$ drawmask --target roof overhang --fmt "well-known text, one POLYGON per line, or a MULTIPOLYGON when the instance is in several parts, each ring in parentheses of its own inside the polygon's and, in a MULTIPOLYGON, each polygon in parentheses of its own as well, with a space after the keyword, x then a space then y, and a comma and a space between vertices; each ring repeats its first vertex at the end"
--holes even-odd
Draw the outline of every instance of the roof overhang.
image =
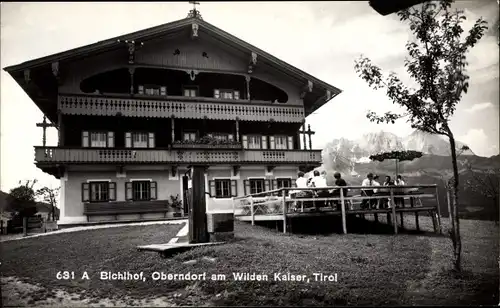
POLYGON ((35 102, 44 113, 46 113, 32 93, 28 90, 24 79, 24 75, 27 70, 44 70, 50 72, 53 63, 60 65, 61 62, 71 61, 113 50, 124 48, 123 41, 139 41, 143 42, 157 37, 164 36, 196 23, 200 29, 209 33, 213 36, 229 45, 249 54, 255 53, 258 57, 258 61, 270 66, 274 69, 294 79, 298 82, 304 84, 305 91, 310 93, 308 97, 304 101, 306 116, 310 114, 343 91, 283 61, 260 49, 224 31, 201 19, 195 17, 193 18, 186 18, 154 27, 119 36, 92 44, 47 56, 4 68, 18 83, 35 102))
POLYGON ((431 0, 399 0, 395 1, 379 0, 369 0, 369 3, 372 8, 380 14, 384 16, 401 11, 402 10, 409 8, 415 5, 430 1, 431 0))

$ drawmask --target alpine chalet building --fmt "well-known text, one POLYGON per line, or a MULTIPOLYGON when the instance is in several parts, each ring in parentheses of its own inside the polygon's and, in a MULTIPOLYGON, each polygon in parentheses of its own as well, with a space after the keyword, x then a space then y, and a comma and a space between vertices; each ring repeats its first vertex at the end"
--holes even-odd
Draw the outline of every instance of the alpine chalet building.
POLYGON ((162 219, 186 213, 189 167, 195 165, 205 166, 206 203, 208 212, 232 212, 232 197, 273 189, 292 186, 299 170, 310 170, 321 163, 321 150, 311 150, 311 130, 306 131, 305 118, 342 91, 298 69, 204 21, 194 8, 187 18, 5 68, 49 120, 58 130, 58 146, 35 146, 35 163, 37 167, 61 180, 59 224, 74 224, 97 221, 162 219))

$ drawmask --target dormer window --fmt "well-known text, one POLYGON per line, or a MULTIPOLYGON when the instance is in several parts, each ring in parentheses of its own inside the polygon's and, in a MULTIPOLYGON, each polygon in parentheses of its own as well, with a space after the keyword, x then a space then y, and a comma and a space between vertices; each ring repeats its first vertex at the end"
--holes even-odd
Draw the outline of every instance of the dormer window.
POLYGON ((183 89, 183 96, 188 97, 197 97, 198 95, 198 87, 194 86, 184 86, 183 89))
POLYGON ((166 86, 152 85, 139 85, 138 88, 138 94, 157 96, 165 96, 167 95, 167 91, 166 86))
POLYGON ((219 89, 214 89, 214 98, 221 99, 232 99, 239 100, 240 98, 240 92, 235 90, 219 89))

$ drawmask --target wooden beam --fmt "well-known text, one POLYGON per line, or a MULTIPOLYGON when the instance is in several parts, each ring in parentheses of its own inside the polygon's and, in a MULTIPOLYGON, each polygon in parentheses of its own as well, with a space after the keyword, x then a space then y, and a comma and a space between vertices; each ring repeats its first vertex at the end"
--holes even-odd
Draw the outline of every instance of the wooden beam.
POLYGON ((276 167, 277 166, 267 166, 267 172, 269 173, 273 171, 276 167))
POLYGON ((29 84, 31 80, 30 75, 30 71, 29 69, 25 69, 24 72, 24 79, 26 84, 29 84))
POLYGON ((238 173, 240 169, 240 166, 238 165, 234 165, 233 168, 233 176, 237 176, 238 173))
POLYGON ((191 196, 189 204, 189 243, 204 243, 208 242, 208 234, 206 212, 205 183, 204 166, 193 166, 191 196))

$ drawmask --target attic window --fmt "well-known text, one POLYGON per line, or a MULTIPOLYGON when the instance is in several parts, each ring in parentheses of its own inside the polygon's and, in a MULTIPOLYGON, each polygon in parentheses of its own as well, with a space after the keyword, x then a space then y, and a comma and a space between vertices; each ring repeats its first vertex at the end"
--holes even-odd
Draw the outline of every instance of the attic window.
POLYGON ((167 94, 166 86, 152 85, 139 85, 138 88, 138 94, 152 95, 157 96, 166 96, 167 94))
POLYGON ((223 99, 232 99, 239 100, 240 98, 240 92, 235 90, 219 89, 214 89, 214 98, 223 99))
POLYGON ((172 54, 175 55, 179 55, 180 54, 180 50, 179 49, 175 49, 174 53, 172 54))

